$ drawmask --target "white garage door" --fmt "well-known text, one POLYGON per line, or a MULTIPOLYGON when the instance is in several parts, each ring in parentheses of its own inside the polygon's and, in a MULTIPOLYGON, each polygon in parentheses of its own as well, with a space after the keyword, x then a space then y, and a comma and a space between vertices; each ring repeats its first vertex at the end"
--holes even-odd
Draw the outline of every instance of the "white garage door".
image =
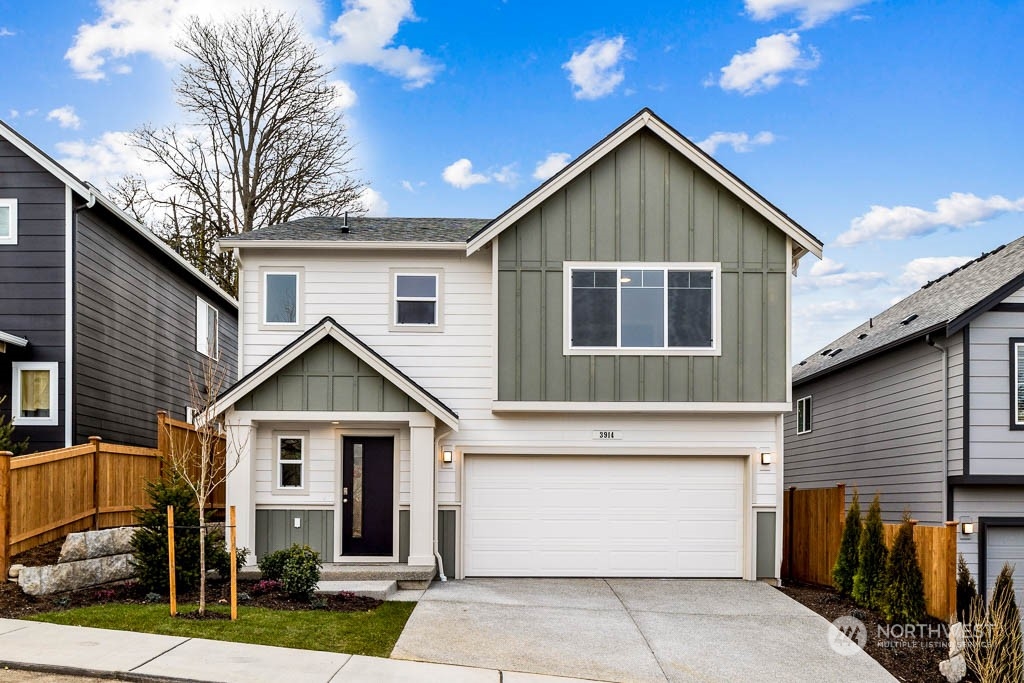
POLYGON ((468 576, 573 576, 742 577, 744 461, 738 458, 543 456, 470 456, 465 464, 464 573, 468 576))
POLYGON ((1017 605, 1024 605, 1024 527, 1016 526, 989 526, 986 531, 986 541, 987 545, 986 556, 986 599, 991 598, 992 592, 996 579, 1004 564, 1009 563, 1014 569, 1013 578, 1017 605))

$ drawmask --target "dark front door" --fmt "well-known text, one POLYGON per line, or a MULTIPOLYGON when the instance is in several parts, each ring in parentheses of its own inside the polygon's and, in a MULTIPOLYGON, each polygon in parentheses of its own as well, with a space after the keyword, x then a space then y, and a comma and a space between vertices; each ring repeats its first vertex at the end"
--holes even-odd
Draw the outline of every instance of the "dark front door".
POLYGON ((343 438, 342 515, 342 554, 346 556, 389 556, 393 555, 394 489, 394 437, 347 437, 343 438))

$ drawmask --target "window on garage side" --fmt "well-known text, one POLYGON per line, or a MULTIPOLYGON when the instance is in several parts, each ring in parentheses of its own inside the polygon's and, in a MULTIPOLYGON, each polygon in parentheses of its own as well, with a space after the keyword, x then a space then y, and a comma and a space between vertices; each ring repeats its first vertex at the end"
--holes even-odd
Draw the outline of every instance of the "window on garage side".
POLYGON ((1010 338, 1010 363, 1009 367, 1011 372, 1010 383, 1010 396, 1011 400, 1010 413, 1010 429, 1024 430, 1024 337, 1010 338))
POLYGON ((567 337, 566 354, 670 354, 715 355, 720 351, 719 337, 720 269, 717 263, 660 264, 627 264, 567 263, 565 268, 567 337))
POLYGON ((14 362, 12 366, 12 406, 13 424, 22 426, 45 425, 58 425, 58 364, 54 362, 14 362))
POLYGON ((807 396, 798 400, 797 405, 797 433, 802 434, 807 433, 812 431, 812 396, 807 396))
POLYGON ((307 436, 303 434, 276 434, 274 438, 276 455, 277 489, 297 491, 304 491, 306 486, 307 441, 307 436))

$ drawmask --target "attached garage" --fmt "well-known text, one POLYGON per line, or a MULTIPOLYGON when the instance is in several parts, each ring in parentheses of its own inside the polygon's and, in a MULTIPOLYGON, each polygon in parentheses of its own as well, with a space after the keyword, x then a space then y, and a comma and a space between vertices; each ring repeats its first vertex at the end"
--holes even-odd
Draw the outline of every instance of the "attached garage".
POLYGON ((465 576, 508 576, 743 577, 746 459, 738 457, 628 456, 541 456, 473 455, 465 459, 463 566, 465 576))
POLYGON ((1014 575, 1015 592, 1018 605, 1024 604, 1024 580, 1020 577, 1024 576, 1024 527, 1023 520, 1016 518, 1012 520, 995 518, 984 519, 985 532, 983 557, 984 565, 984 585, 986 598, 990 598, 996 579, 1005 563, 1015 568, 1014 575))

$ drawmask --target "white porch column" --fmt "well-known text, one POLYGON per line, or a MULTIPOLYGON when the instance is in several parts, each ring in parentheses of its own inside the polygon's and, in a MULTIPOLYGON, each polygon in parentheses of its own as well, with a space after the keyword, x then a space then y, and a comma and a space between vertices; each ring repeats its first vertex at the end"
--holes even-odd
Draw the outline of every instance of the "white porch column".
MULTIPOLYGON (((230 468, 237 458, 237 466, 228 474, 226 482, 226 506, 236 506, 236 538, 238 547, 245 547, 251 550, 246 564, 252 566, 256 564, 255 549, 255 509, 254 444, 256 436, 253 421, 249 418, 241 418, 231 410, 225 422, 227 437, 227 466, 230 468)), ((227 509, 224 516, 227 520, 227 509)))
POLYGON ((432 415, 425 413, 410 421, 410 494, 409 565, 435 565, 435 558, 433 552, 433 533, 435 460, 434 445, 434 419, 432 415))

